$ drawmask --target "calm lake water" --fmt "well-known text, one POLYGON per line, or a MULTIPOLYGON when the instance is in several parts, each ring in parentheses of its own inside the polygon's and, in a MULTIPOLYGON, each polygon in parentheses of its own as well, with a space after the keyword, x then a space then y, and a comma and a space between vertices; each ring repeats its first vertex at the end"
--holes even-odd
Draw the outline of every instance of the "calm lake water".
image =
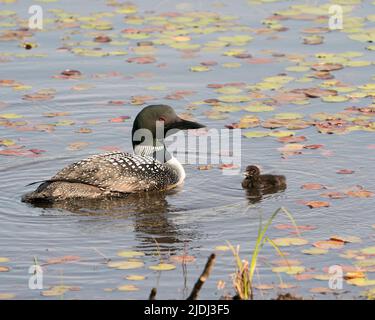
MULTIPOLYGON (((18 125, 0 125, 0 139, 8 139, 32 152, 16 156, 0 155, 0 256, 10 260, 0 264, 11 269, 7 272, 0 272, 0 293, 9 293, 20 299, 55 299, 60 297, 43 297, 40 290, 30 290, 28 270, 36 258, 41 265, 50 259, 66 256, 80 256, 80 261, 63 264, 51 264, 44 267, 44 290, 57 285, 78 286, 80 290, 65 292, 63 299, 146 299, 152 287, 157 287, 159 299, 185 299, 202 270, 207 258, 216 248, 227 244, 240 245, 242 258, 250 259, 261 216, 264 222, 281 205, 291 212, 299 225, 310 225, 317 228, 301 234, 310 244, 282 248, 290 259, 297 260, 306 268, 305 274, 322 275, 330 265, 353 265, 355 261, 341 256, 347 250, 374 246, 374 198, 347 197, 343 199, 326 199, 319 196, 323 192, 344 191, 358 185, 375 192, 374 165, 374 131, 356 131, 345 134, 321 134, 312 126, 294 132, 307 137, 306 145, 320 144, 325 146, 317 150, 304 149, 301 154, 282 157, 279 150, 284 145, 271 137, 241 139, 242 171, 247 164, 258 164, 265 172, 285 174, 289 187, 283 192, 266 196, 258 202, 252 203, 241 186, 242 175, 226 175, 216 165, 210 170, 198 170, 196 165, 185 165, 187 177, 183 188, 172 193, 113 203, 98 203, 81 207, 71 204, 70 208, 37 208, 21 202, 21 195, 35 187, 26 184, 49 178, 65 165, 94 154, 115 148, 131 152, 130 132, 133 120, 140 109, 147 104, 164 103, 173 106, 178 113, 190 113, 196 120, 210 128, 220 129, 246 115, 253 114, 264 120, 285 112, 300 113, 306 118, 317 112, 338 113, 351 106, 363 107, 371 104, 371 97, 338 103, 327 103, 318 98, 305 105, 283 103, 270 112, 252 113, 244 110, 222 113, 223 119, 208 116, 206 112, 214 108, 205 102, 191 109, 194 102, 219 97, 207 84, 241 82, 248 85, 260 82, 263 78, 283 73, 300 79, 307 73, 289 72, 284 68, 297 64, 290 58, 275 58, 271 54, 300 55, 310 62, 316 53, 362 52, 360 59, 374 62, 374 53, 364 49, 368 44, 351 40, 342 32, 324 33, 324 42, 319 45, 302 45, 302 28, 327 27, 327 20, 286 20, 280 22, 290 29, 284 32, 254 32, 265 27, 261 22, 275 12, 286 9, 295 2, 291 1, 257 4, 244 1, 207 1, 203 3, 171 1, 136 1, 138 13, 128 13, 132 17, 167 17, 173 23, 186 23, 178 32, 167 36, 189 36, 202 47, 193 53, 158 44, 147 55, 158 59, 155 63, 146 64, 128 63, 127 59, 145 54, 137 51, 139 41, 152 41, 160 37, 152 33, 148 38, 124 39, 122 29, 158 26, 157 19, 124 22, 125 12, 101 17, 113 25, 113 29, 104 31, 80 27, 85 19, 56 23, 51 9, 61 9, 68 13, 62 19, 68 19, 73 14, 87 17, 95 13, 115 12, 119 7, 106 5, 105 1, 61 1, 54 2, 36 2, 44 8, 45 29, 30 38, 0 42, 0 79, 11 79, 33 88, 20 90, 0 85, 0 116, 7 113, 10 122, 27 121, 18 125), (301 251, 317 241, 329 239, 333 235, 361 237, 362 243, 349 244, 322 255, 305 255, 301 251), (202 35, 191 32, 187 14, 196 11, 216 13, 219 18, 218 23, 206 22, 211 27, 222 25, 223 29, 202 35), (131 270, 119 270, 107 267, 105 257, 114 261, 126 260, 116 255, 121 250, 143 251, 144 267, 131 270), (184 254, 196 257, 184 272, 181 264, 173 262, 177 267, 171 271, 152 271, 149 267, 176 255, 184 254), (204 45, 220 36, 251 35, 254 39, 243 45, 222 47, 213 45, 209 51, 204 45), (92 57, 69 52, 66 48, 101 48, 106 51, 128 51, 127 55, 92 57), (254 57, 273 59, 267 63, 253 63, 222 54, 234 48, 240 48, 254 57), (52 101, 30 101, 22 99, 23 95, 50 88, 57 90, 52 101), (79 70, 83 76, 79 79, 54 79, 65 69, 79 70), (207 72, 190 72, 190 67, 199 65, 203 61, 218 62, 207 72), (118 45, 107 43, 90 43, 97 34, 105 34, 119 41, 118 45), (329 201, 329 207, 311 209, 301 202, 310 200, 329 201), (195 92, 175 101, 165 97, 179 90, 195 92), (305 190, 300 187, 307 183, 320 183, 328 190, 305 190), (133 96, 153 96, 143 105, 130 104, 133 96), (129 292, 117 290, 120 285, 134 284, 140 290, 129 292), (26 50, 20 46, 25 41, 39 44, 35 49, 26 50), (30 129, 39 125, 54 124, 53 131, 30 129), (133 274, 145 276, 145 281, 131 281, 124 278, 133 274), (63 112, 68 114, 49 118, 42 114, 63 112), (336 174, 339 169, 352 169, 354 174, 336 174), (129 115, 129 120, 117 123, 110 120, 129 115), (81 128, 90 128, 92 133, 76 133, 81 128), (237 69, 235 65, 225 67, 224 63, 242 63, 237 69), (79 87, 75 91, 72 87, 84 84, 94 87, 79 87), (71 143, 78 143, 78 150, 72 150, 71 143), (10 114, 23 116, 14 120, 10 114), (120 100, 125 103, 108 103, 120 100)), ((323 299, 359 297, 365 289, 345 283, 343 289, 324 295, 310 292, 311 288, 328 287, 328 281, 312 279, 298 281, 294 276, 283 273, 281 280, 296 287, 285 290, 277 289, 256 291, 256 299, 270 299, 280 292, 291 292, 308 298, 323 299)), ((217 251, 217 260, 212 273, 200 294, 201 299, 217 299, 226 294, 233 294, 231 276, 236 268, 230 251, 217 251), (225 281, 225 289, 217 289, 217 282, 225 281)), ((0 0, 0 33, 19 28, 28 17, 28 8, 33 1, 19 1, 3 5, 0 0), (1 14, 4 10, 16 11, 16 15, 1 14)), ((273 262, 280 259, 270 245, 265 245, 261 255, 256 283, 279 285, 280 278, 272 271, 273 262)), ((375 73, 373 65, 334 71, 335 78, 354 87, 370 82, 375 73)), ((354 8, 350 16, 362 18, 375 10, 370 1, 364 1, 354 8)), ((316 87, 324 80, 314 79, 306 83, 291 82, 286 88, 316 87)), ((270 227, 269 238, 292 236, 286 231, 270 227)), ((285 216, 279 215, 274 224, 291 223, 285 216)), ((374 279, 375 275, 368 271, 367 278, 374 279)), ((304 2, 312 6, 324 2, 304 2)), ((265 130, 261 127, 242 131, 265 130)), ((12 149, 3 145, 2 150, 12 149)))

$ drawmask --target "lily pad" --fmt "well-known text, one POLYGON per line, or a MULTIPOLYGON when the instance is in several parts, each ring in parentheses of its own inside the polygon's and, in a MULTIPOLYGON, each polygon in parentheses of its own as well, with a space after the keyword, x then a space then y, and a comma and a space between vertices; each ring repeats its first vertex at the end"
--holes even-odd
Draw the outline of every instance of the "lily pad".
POLYGON ((277 238, 272 240, 278 246, 289 246, 294 245, 298 246, 307 244, 309 242, 305 239, 299 238, 277 238))
POLYGON ((145 265, 144 264, 142 261, 119 261, 115 262, 110 262, 106 265, 108 265, 108 267, 117 269, 122 270, 134 269, 141 268, 145 265))
POLYGON ((157 271, 168 271, 173 270, 177 267, 175 265, 171 264, 164 263, 160 263, 160 264, 152 266, 149 267, 149 269, 157 271))
POLYGON ((117 254, 118 256, 128 258, 130 258, 142 256, 146 255, 142 252, 138 251, 119 251, 117 254))

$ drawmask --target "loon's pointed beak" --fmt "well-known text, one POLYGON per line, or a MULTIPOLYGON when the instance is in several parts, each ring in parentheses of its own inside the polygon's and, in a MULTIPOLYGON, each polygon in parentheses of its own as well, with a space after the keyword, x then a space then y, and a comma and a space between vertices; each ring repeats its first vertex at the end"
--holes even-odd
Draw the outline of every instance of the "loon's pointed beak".
POLYGON ((198 129, 206 127, 206 126, 196 122, 192 121, 185 120, 181 118, 178 117, 177 120, 170 124, 166 126, 166 129, 169 130, 173 129, 182 130, 194 129, 198 129))

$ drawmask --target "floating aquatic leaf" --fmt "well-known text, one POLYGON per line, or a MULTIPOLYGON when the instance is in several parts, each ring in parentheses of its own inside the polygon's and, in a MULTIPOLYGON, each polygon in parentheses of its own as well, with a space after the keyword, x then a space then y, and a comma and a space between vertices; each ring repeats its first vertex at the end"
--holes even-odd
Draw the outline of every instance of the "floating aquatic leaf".
POLYGON ((303 118, 303 115, 296 113, 278 113, 280 114, 276 114, 275 117, 277 119, 286 120, 284 119, 290 120, 299 119, 303 118))
POLYGON ((164 263, 160 263, 160 264, 148 267, 152 270, 161 271, 168 271, 173 270, 177 267, 175 265, 171 264, 164 263))
POLYGON ((70 143, 68 147, 67 148, 67 149, 72 151, 79 150, 80 150, 88 146, 90 144, 87 142, 72 142, 74 143, 70 143))
POLYGON ((351 279, 347 280, 347 283, 352 285, 359 286, 374 286, 375 284, 375 280, 372 280, 364 278, 353 278, 355 279, 351 279))
POLYGON ((310 68, 306 66, 290 66, 286 68, 286 71, 293 72, 305 72, 309 70, 310 68))
POLYGON ((366 67, 371 65, 373 63, 370 61, 358 60, 356 61, 348 61, 344 64, 347 66, 352 67, 366 67))
POLYGON ((284 259, 286 258, 278 260, 271 262, 279 266, 294 266, 301 265, 301 261, 299 260, 284 259))
POLYGON ((61 75, 68 77, 76 78, 80 78, 82 74, 79 70, 78 70, 67 69, 63 71, 62 70, 61 75))
POLYGON ((251 100, 252 99, 248 96, 238 95, 221 95, 223 96, 219 96, 218 99, 219 101, 229 103, 233 103, 246 102, 251 100))
POLYGON ((352 197, 361 198, 369 198, 374 196, 375 194, 375 193, 367 190, 363 190, 364 189, 360 190, 353 190, 346 192, 346 194, 352 197))
POLYGON ((302 189, 311 190, 315 190, 326 189, 326 186, 322 185, 323 184, 313 183, 307 183, 301 186, 302 189))
POLYGON ((121 285, 123 286, 119 286, 117 289, 120 291, 137 291, 140 289, 137 286, 133 285, 121 285))
POLYGON ((311 249, 306 249, 302 250, 302 253, 310 255, 318 255, 325 254, 329 251, 328 250, 320 248, 309 248, 311 249))
POLYGON ((269 136, 281 138, 279 137, 289 137, 294 135, 295 133, 291 131, 274 131, 270 133, 269 136))
POLYGON ((327 192, 320 195, 320 196, 333 199, 340 199, 345 198, 348 196, 340 192, 327 192))
POLYGON ((316 247, 322 249, 338 249, 343 247, 344 243, 343 241, 329 240, 321 240, 323 241, 318 241, 312 244, 316 247))
POLYGON ((5 300, 12 299, 16 297, 16 295, 11 293, 0 293, 0 300, 5 300))
POLYGON ((270 290, 275 288, 275 286, 270 284, 261 284, 257 285, 254 285, 254 288, 260 290, 270 290))
POLYGON ((292 275, 294 275, 302 273, 305 271, 305 267, 301 266, 289 266, 291 267, 285 266, 278 266, 280 267, 276 267, 272 268, 272 272, 279 273, 286 273, 292 275))
POLYGON ((274 108, 273 106, 263 105, 251 105, 249 106, 243 107, 244 110, 251 112, 269 112, 274 110, 274 108))
POLYGON ((228 246, 223 245, 221 246, 217 246, 216 245, 215 250, 220 251, 229 251, 230 249, 230 247, 228 246))
POLYGON ((274 226, 276 227, 274 228, 281 230, 296 230, 300 231, 315 230, 316 228, 315 226, 309 225, 300 225, 296 226, 292 224, 278 224, 274 226))
POLYGON ((303 38, 303 44, 314 45, 322 44, 325 37, 317 35, 311 35, 313 36, 308 36, 303 38))
POLYGON ((308 242, 307 240, 300 238, 277 238, 272 241, 278 246, 285 246, 296 245, 298 246, 307 244, 308 242))
POLYGON ((127 59, 127 62, 131 63, 144 64, 149 64, 154 63, 156 62, 156 58, 151 56, 144 56, 142 57, 135 57, 127 59))
POLYGON ((212 169, 212 165, 200 165, 202 166, 198 166, 197 169, 200 170, 211 170, 212 169))
POLYGON ((356 236, 343 236, 335 235, 330 237, 330 240, 339 241, 341 241, 345 243, 358 243, 362 242, 360 238, 356 236))
POLYGON ((343 69, 345 67, 341 64, 337 63, 320 63, 316 64, 313 64, 311 67, 311 69, 318 71, 331 71, 343 69))
POLYGON ((338 174, 353 174, 355 171, 348 169, 341 169, 336 172, 338 174))
POLYGON ((219 169, 226 170, 238 169, 240 167, 237 165, 232 163, 226 164, 224 163, 219 165, 219 169))
POLYGON ((252 131, 248 132, 242 133, 244 134, 242 135, 248 138, 259 138, 268 136, 269 134, 268 132, 258 131, 252 131))
POLYGON ((281 137, 277 140, 280 142, 285 143, 297 143, 306 141, 306 137, 304 136, 286 136, 285 137, 281 137))
POLYGON ((141 275, 129 275, 124 278, 127 280, 136 281, 140 281, 145 279, 145 276, 141 275))
POLYGON ((375 255, 375 246, 373 247, 368 247, 360 250, 361 252, 362 253, 368 255, 375 255))
POLYGON ((191 263, 195 261, 196 260, 194 256, 185 255, 182 255, 178 256, 172 256, 170 259, 171 261, 179 263, 191 263))
POLYGON ((345 280, 348 280, 362 278, 366 278, 366 274, 364 272, 360 271, 354 271, 350 272, 347 272, 344 277, 345 280))
POLYGON ((144 266, 144 263, 141 261, 117 261, 115 262, 110 262, 106 265, 111 268, 115 268, 121 270, 135 269, 140 268, 144 266))
POLYGON ((56 258, 48 259, 45 264, 47 265, 56 264, 63 264, 72 262, 76 262, 80 260, 81 259, 79 256, 67 255, 69 256, 65 256, 56 258))
POLYGON ((308 201, 304 203, 306 204, 305 205, 311 208, 317 208, 328 207, 331 205, 328 202, 324 201, 308 201))
POLYGON ((197 72, 206 72, 212 70, 209 67, 205 66, 192 66, 194 67, 190 67, 190 71, 197 72))
POLYGON ((18 114, 12 113, 7 113, 5 114, 0 114, 0 118, 9 119, 15 119, 22 118, 23 116, 18 114))
POLYGON ((313 279, 318 280, 325 281, 329 281, 332 276, 331 274, 318 274, 320 275, 315 275, 313 279))
POLYGON ((138 251, 121 251, 117 252, 117 255, 121 257, 131 258, 136 257, 142 256, 146 255, 142 252, 138 251))
POLYGON ((316 293, 323 294, 332 293, 333 291, 332 289, 325 287, 315 287, 317 288, 313 288, 309 290, 312 293, 316 293))
POLYGON ((75 132, 80 133, 88 134, 86 133, 92 133, 92 129, 88 128, 80 128, 75 132))
POLYGON ((344 102, 349 100, 349 98, 345 96, 333 95, 328 95, 330 96, 325 96, 321 97, 322 101, 327 102, 344 102))
POLYGON ((10 271, 10 268, 5 266, 0 266, 0 272, 6 272, 10 271))
POLYGON ((54 95, 45 93, 37 92, 33 94, 27 94, 22 97, 23 100, 32 101, 45 101, 52 100, 54 97, 54 95))
POLYGON ((125 122, 125 121, 130 119, 130 117, 128 116, 118 116, 120 117, 110 119, 110 122, 116 123, 125 122))

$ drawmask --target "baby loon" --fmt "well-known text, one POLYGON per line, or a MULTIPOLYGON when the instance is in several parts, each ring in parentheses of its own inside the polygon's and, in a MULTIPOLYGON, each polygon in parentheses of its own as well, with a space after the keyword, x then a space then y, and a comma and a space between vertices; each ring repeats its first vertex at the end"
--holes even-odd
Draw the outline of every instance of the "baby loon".
POLYGON ((95 155, 67 166, 50 179, 45 181, 34 191, 24 195, 21 201, 32 203, 54 202, 74 198, 97 199, 120 196, 125 194, 159 190, 159 191, 168 190, 182 183, 185 178, 185 172, 181 163, 167 151, 164 142, 165 137, 175 133, 179 130, 196 129, 206 127, 198 123, 181 119, 169 105, 150 105, 141 110, 134 121, 132 131, 132 142, 134 154, 122 152, 113 152, 95 155))
POLYGON ((245 172, 245 177, 242 183, 242 187, 246 189, 257 189, 266 191, 268 189, 286 189, 286 180, 285 176, 279 175, 271 175, 269 174, 265 175, 261 175, 258 167, 253 165, 248 165, 245 172))

